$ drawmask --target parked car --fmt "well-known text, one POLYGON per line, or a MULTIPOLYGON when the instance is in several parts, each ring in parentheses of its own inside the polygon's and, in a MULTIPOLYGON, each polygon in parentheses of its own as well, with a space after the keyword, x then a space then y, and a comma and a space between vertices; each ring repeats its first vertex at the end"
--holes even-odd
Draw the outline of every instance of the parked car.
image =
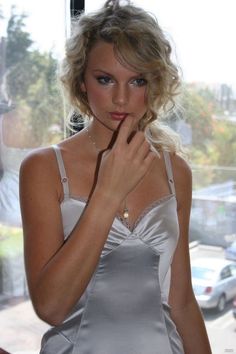
POLYGON ((234 241, 230 246, 225 249, 225 258, 231 260, 236 261, 236 241, 234 241))
POLYGON ((220 312, 224 310, 226 305, 226 301, 233 299, 236 295, 236 263, 225 259, 213 258, 199 258, 191 261, 192 280, 193 288, 195 295, 200 307, 204 309, 215 308, 220 312))

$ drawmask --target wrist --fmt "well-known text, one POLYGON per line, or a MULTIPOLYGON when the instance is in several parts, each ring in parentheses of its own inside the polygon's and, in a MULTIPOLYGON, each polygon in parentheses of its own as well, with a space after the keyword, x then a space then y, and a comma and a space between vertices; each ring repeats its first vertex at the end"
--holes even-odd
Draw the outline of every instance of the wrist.
POLYGON ((114 210, 116 213, 116 211, 121 203, 122 202, 122 198, 121 198, 115 194, 110 193, 107 191, 103 189, 102 190, 97 188, 98 189, 95 188, 90 200, 92 200, 100 205, 98 206, 105 209, 103 210, 105 210, 109 209, 110 211, 114 210))

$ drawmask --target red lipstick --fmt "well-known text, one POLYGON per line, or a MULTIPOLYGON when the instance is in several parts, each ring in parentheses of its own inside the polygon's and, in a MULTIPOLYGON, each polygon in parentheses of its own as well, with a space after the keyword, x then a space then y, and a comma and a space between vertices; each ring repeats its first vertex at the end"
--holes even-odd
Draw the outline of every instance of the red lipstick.
POLYGON ((124 112, 110 112, 110 114, 113 120, 118 120, 116 121, 124 120, 128 115, 128 113, 124 112))

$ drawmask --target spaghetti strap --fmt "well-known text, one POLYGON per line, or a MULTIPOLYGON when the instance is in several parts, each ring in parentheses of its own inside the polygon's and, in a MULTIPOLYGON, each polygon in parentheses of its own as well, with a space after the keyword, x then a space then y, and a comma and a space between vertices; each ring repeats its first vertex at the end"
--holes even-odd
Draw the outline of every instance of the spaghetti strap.
POLYGON ((170 186, 171 193, 175 195, 175 188, 173 175, 172 166, 170 158, 169 152, 168 152, 164 150, 163 153, 164 158, 165 162, 166 170, 168 178, 169 188, 170 186))
POLYGON ((60 148, 55 144, 56 145, 52 145, 53 150, 54 149, 56 156, 59 169, 61 180, 61 181, 63 188, 64 195, 64 199, 68 199, 69 197, 69 189, 68 178, 66 174, 65 168, 62 156, 60 148))

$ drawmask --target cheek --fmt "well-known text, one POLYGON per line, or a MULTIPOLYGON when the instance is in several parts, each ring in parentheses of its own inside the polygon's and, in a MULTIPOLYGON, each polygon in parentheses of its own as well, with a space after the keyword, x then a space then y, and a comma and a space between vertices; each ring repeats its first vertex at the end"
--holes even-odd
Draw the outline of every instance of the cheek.
POLYGON ((137 94, 136 93, 135 99, 136 105, 139 107, 143 106, 143 108, 146 108, 147 107, 147 103, 146 90, 144 90, 142 91, 137 94))
POLYGON ((107 94, 106 90, 102 90, 98 88, 94 87, 93 88, 93 89, 87 91, 88 97, 88 98, 91 103, 102 104, 105 99, 106 101, 107 95, 107 94))

